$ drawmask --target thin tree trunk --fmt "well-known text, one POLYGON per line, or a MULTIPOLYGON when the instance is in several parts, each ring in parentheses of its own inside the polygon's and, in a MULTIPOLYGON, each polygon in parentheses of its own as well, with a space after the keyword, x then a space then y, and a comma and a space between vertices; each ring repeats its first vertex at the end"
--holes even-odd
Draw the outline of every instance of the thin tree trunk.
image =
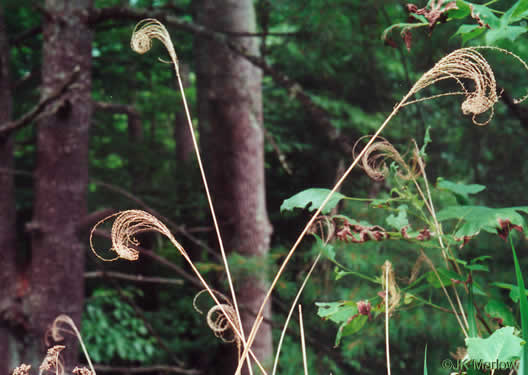
MULTIPOLYGON (((0 252, 2 259, 0 271, 0 374, 7 374, 11 372, 13 364, 12 362, 14 354, 10 349, 11 338, 12 314, 14 310, 16 270, 15 264, 16 248, 15 211, 14 184, 12 171, 13 167, 13 134, 0 135, 0 252)), ((11 120, 12 102, 10 87, 9 62, 9 51, 3 15, 3 9, 0 5, 0 124, 5 123, 11 120)))
MULTIPOLYGON (((80 68, 79 79, 65 96, 54 112, 39 121, 37 143, 37 166, 35 174, 35 200, 32 227, 31 292, 30 298, 32 339, 32 347, 26 360, 35 365, 45 353, 44 337, 48 328, 58 314, 68 314, 79 326, 83 304, 84 247, 77 235, 77 226, 86 213, 86 192, 88 180, 88 153, 89 131, 92 114, 91 87, 91 56, 92 32, 86 22, 93 0, 46 0, 43 35, 42 96, 53 92, 74 69, 80 68)), ((73 337, 67 334, 64 343, 67 347, 62 354, 68 369, 77 363, 78 345, 73 337)))
MULTIPOLYGON (((268 251, 272 228, 269 222, 265 202, 265 193, 261 82, 261 71, 245 59, 231 52, 226 46, 210 40, 198 39, 197 67, 198 71, 198 113, 202 144, 206 159, 206 169, 211 182, 213 198, 227 250, 254 259, 260 266, 245 273, 237 273, 234 281, 242 316, 244 331, 248 334, 268 285, 264 258, 268 251)), ((199 0, 196 9, 197 22, 215 31, 251 32, 256 30, 254 8, 251 0, 199 0)), ((267 363, 272 357, 271 327, 262 325, 251 348, 263 363, 267 363)), ((258 56, 259 50, 256 38, 241 38, 236 42, 250 54, 258 56)), ((236 361, 222 366, 223 374, 233 370, 236 361)), ((264 316, 269 319, 271 314, 269 303, 264 316)))

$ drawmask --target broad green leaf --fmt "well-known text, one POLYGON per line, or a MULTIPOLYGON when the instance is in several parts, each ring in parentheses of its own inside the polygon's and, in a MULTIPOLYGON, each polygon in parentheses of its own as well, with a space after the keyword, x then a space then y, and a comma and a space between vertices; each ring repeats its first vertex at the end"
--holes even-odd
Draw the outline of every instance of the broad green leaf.
POLYGON ((456 5, 458 9, 454 9, 447 11, 448 17, 455 19, 462 19, 470 15, 471 11, 471 9, 468 3, 462 0, 456 0, 456 5))
POLYGON ((451 206, 441 210, 437 214, 437 219, 441 221, 457 219, 463 222, 463 225, 456 231, 455 236, 457 238, 472 237, 480 233, 480 231, 484 231, 495 234, 501 229, 500 222, 508 220, 512 225, 520 226, 524 230, 526 225, 524 219, 517 211, 528 213, 528 207, 492 208, 481 206, 451 206))
POLYGON ((473 184, 468 185, 460 183, 456 183, 442 178, 438 178, 437 183, 437 188, 444 189, 450 191, 467 199, 469 195, 478 193, 487 188, 483 185, 473 184))
MULTIPOLYGON (((504 289, 510 290, 509 296, 511 300, 515 303, 519 302, 520 295, 518 286, 513 284, 498 282, 492 282, 494 283, 490 284, 498 287, 504 289)), ((528 296, 528 292, 526 289, 524 294, 528 296)))
POLYGON ((334 246, 329 243, 325 244, 320 237, 314 234, 313 235, 316 239, 316 243, 314 244, 315 252, 318 253, 320 252, 326 257, 330 260, 334 262, 337 262, 335 256, 335 251, 334 246))
POLYGON ((521 351, 521 344, 524 342, 520 338, 514 335, 514 327, 504 327, 494 332, 492 335, 485 339, 481 338, 466 338, 465 340, 468 351, 469 360, 481 361, 490 363, 496 361, 507 362, 519 358, 521 351))
POLYGON ((499 300, 490 299, 484 308, 485 313, 491 317, 491 318, 500 319, 502 320, 502 324, 508 326, 516 326, 517 324, 514 317, 512 312, 506 304, 499 300))
POLYGON ((497 41, 503 39, 508 39, 511 41, 515 41, 519 36, 528 31, 528 28, 524 26, 517 26, 501 25, 500 28, 488 30, 486 34, 486 44, 491 45, 497 41))
POLYGON ((396 217, 394 214, 389 215, 386 219, 387 224, 394 228, 395 228, 399 231, 404 227, 409 225, 408 219, 407 216, 407 209, 408 209, 407 205, 402 205, 397 208, 398 213, 396 217))
POLYGON ((519 0, 510 8, 511 12, 510 18, 508 22, 511 23, 515 22, 523 18, 528 16, 528 0, 519 0))
POLYGON ((346 336, 351 335, 357 332, 364 326, 368 319, 368 316, 364 315, 358 315, 347 324, 347 321, 340 326, 336 336, 335 344, 336 348, 340 344, 341 338, 346 336))
POLYGON ((457 31, 453 36, 460 35, 462 39, 462 43, 463 45, 468 41, 479 36, 480 35, 485 31, 485 29, 481 27, 479 27, 479 25, 472 24, 470 25, 461 25, 457 31))
MULTIPOLYGON (((281 212, 298 208, 302 209, 307 208, 311 211, 317 210, 322 204, 330 192, 330 189, 318 188, 311 188, 296 194, 283 202, 280 208, 281 212)), ((326 204, 322 212, 324 214, 329 213, 343 198, 347 198, 342 193, 335 192, 326 204)))
POLYGON ((452 279, 460 281, 465 281, 456 272, 442 268, 438 268, 437 271, 439 277, 441 278, 441 283, 439 279, 433 271, 429 271, 426 275, 426 279, 432 286, 439 289, 442 285, 446 286, 451 284, 452 279))
POLYGON ((474 4, 472 3, 467 3, 470 4, 473 8, 473 14, 478 15, 484 23, 488 24, 490 27, 492 29, 500 27, 500 19, 495 15, 491 9, 483 5, 474 4))
POLYGON ((318 308, 317 315, 326 320, 327 319, 339 324, 347 321, 353 316, 358 313, 357 305, 355 302, 347 301, 341 302, 317 302, 315 303, 318 308))

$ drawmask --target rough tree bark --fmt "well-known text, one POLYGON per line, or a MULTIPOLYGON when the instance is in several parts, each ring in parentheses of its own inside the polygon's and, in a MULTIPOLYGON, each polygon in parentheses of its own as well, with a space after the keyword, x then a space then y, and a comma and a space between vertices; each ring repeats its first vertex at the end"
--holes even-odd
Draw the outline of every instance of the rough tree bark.
MULTIPOLYGON (((26 353, 28 362, 35 365, 45 354, 44 338, 48 327, 59 314, 68 314, 79 326, 82 312, 83 295, 84 247, 77 234, 78 225, 86 214, 86 192, 88 180, 88 153, 89 131, 92 114, 91 87, 91 57, 92 31, 86 23, 92 4, 92 0, 46 0, 44 11, 42 81, 42 97, 54 91, 75 68, 80 69, 78 80, 56 105, 50 113, 39 122, 37 141, 37 165, 35 173, 35 193, 34 212, 31 225, 32 245, 30 280, 31 290, 29 300, 32 347, 26 353)), ((78 344, 72 336, 65 335, 67 349, 62 352, 67 368, 76 365, 78 344)))
MULTIPOLYGON (((247 257, 264 257, 268 250, 272 229, 268 218, 265 201, 264 161, 261 86, 261 71, 245 59, 235 54, 225 45, 209 39, 197 39, 198 113, 199 123, 207 173, 211 183, 213 197, 227 251, 236 252, 247 257)), ((196 2, 196 15, 198 23, 215 31, 252 32, 256 31, 254 8, 251 0, 201 0, 196 2)), ((267 288, 266 267, 260 267, 234 280, 241 312, 244 329, 248 334, 267 288)), ((263 323, 252 347, 255 353, 264 364, 272 357, 271 327, 263 323)), ((235 42, 249 54, 258 55, 259 51, 257 38, 240 38, 235 42)), ((229 373, 236 361, 224 367, 222 373, 229 373)), ((269 303, 264 315, 269 318, 271 313, 269 303)))
MULTIPOLYGON (((16 253, 15 204, 13 187, 14 183, 12 171, 13 167, 13 135, 9 133, 0 135, 0 252, 2 259, 0 271, 0 374, 7 374, 11 372, 13 364, 10 362, 12 355, 10 348, 11 336, 15 298, 15 284, 16 276, 15 259, 16 253)), ((9 61, 9 51, 3 15, 3 9, 0 5, 0 124, 9 122, 11 118, 12 101, 10 88, 9 61)))

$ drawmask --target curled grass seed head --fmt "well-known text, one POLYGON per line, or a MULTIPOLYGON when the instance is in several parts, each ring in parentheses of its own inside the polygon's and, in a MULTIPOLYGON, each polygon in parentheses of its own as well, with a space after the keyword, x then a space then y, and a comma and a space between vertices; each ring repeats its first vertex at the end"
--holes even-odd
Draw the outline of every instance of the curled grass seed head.
POLYGON ((231 305, 227 304, 213 306, 207 313, 207 323, 216 336, 220 338, 225 342, 233 342, 237 336, 228 337, 227 334, 230 330, 230 326, 229 322, 223 312, 224 311, 227 313, 232 321, 236 321, 236 313, 234 309, 231 305))
POLYGON ((73 374, 80 375, 95 375, 93 372, 85 367, 79 368, 81 367, 75 367, 72 372, 73 374))
MULTIPOLYGON (((69 334, 75 335, 75 331, 65 328, 66 327, 73 328, 75 325, 73 321, 69 316, 62 314, 57 317, 52 324, 48 332, 48 335, 51 336, 52 340, 57 342, 58 341, 63 341, 65 337, 61 334, 65 332, 69 334)), ((49 345, 49 341, 45 344, 49 345)))
POLYGON ((23 364, 22 364, 15 368, 12 375, 29 375, 29 370, 31 369, 31 365, 23 364))
MULTIPOLYGON (((240 332, 241 330, 238 321, 235 308, 227 296, 213 289, 214 294, 224 303, 214 305, 213 307, 208 310, 206 318, 208 325, 213 332, 215 336, 228 343, 232 342, 236 342, 239 358, 240 358, 242 343, 239 336, 233 331, 230 321, 237 326, 235 328, 240 332), (229 319, 227 319, 226 314, 228 315, 229 319)), ((201 315, 203 312, 197 305, 197 299, 204 293, 209 291, 203 290, 196 294, 193 300, 193 306, 201 315)))
MULTIPOLYGON (((420 175, 420 172, 416 165, 414 158, 419 157, 417 154, 413 153, 412 167, 407 163, 402 156, 390 142, 379 136, 380 141, 375 142, 370 145, 363 155, 360 165, 371 179, 378 181, 382 181, 389 175, 389 169, 386 162, 387 159, 391 159, 397 163, 401 167, 397 174, 400 179, 409 180, 415 178, 420 175)), ((371 137, 369 136, 363 136, 355 144, 353 149, 355 157, 357 147, 362 140, 371 137)))
POLYGON ((63 345, 56 345, 48 349, 47 353, 41 364, 39 368, 41 374, 46 371, 51 371, 55 369, 55 374, 64 374, 64 366, 62 362, 59 357, 61 351, 66 347, 63 345))
POLYGON ((474 48, 463 48, 454 51, 443 58, 431 69, 420 78, 411 89, 411 93, 415 94, 419 91, 437 82, 448 79, 454 79, 460 87, 462 91, 450 92, 416 100, 405 103, 405 105, 442 96, 451 95, 464 95, 466 98, 461 106, 463 114, 468 115, 473 115, 472 120, 477 125, 486 125, 491 119, 493 115, 493 106, 498 100, 496 84, 494 73, 489 65, 482 55, 474 48), (477 121, 476 116, 486 112, 490 110, 490 115, 486 121, 482 122, 477 121), (472 81, 474 86, 473 91, 469 91, 464 82, 467 80, 472 81))
POLYGON ((138 210, 127 210, 110 216, 98 222, 92 230, 92 235, 96 228, 100 225, 112 217, 116 217, 111 230, 112 250, 118 254, 116 258, 106 259, 100 256, 95 250, 92 243, 92 238, 90 238, 90 246, 93 252, 101 259, 107 261, 112 261, 121 258, 132 261, 139 259, 139 251, 133 248, 139 245, 138 241, 135 237, 136 234, 150 231, 154 231, 164 235, 181 251, 185 251, 181 245, 177 242, 168 228, 154 216, 144 211, 138 210))
MULTIPOLYGON (((48 334, 55 341, 60 341, 64 340, 62 333, 67 333, 75 336, 79 342, 85 356, 87 362, 91 370, 87 374, 95 375, 95 370, 80 333, 72 318, 65 314, 61 314, 55 319, 50 328, 46 336, 46 342, 48 346, 48 334)), ((86 375, 85 373, 81 373, 81 375, 86 375)))
POLYGON ((176 53, 168 32, 164 25, 155 19, 145 19, 137 23, 133 31, 130 44, 132 49, 139 54, 143 54, 149 51, 152 46, 152 39, 157 39, 165 46, 176 69, 178 69, 178 62, 176 53))
POLYGON ((389 302, 387 307, 389 315, 393 313, 393 312, 400 302, 401 296, 400 292, 395 280, 395 275, 394 270, 391 263, 387 260, 382 267, 382 287, 384 291, 388 291, 389 297, 389 302), (386 280, 387 274, 388 272, 388 283, 386 280))

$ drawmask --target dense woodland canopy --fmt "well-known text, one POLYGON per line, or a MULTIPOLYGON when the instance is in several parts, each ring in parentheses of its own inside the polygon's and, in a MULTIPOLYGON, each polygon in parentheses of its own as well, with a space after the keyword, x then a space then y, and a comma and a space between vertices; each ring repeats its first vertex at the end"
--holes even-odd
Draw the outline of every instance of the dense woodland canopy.
MULTIPOLYGON (((121 210, 142 209, 155 216, 168 227, 213 287, 232 300, 176 77, 164 46, 155 40, 151 51, 141 56, 130 49, 130 39, 137 21, 153 17, 166 25, 178 56, 179 69, 235 286, 244 330, 247 335, 273 276, 309 217, 309 210, 280 210, 283 201, 308 188, 332 188, 358 152, 356 145, 363 135, 373 134, 413 84, 441 58, 461 46, 488 45, 504 48, 527 61, 527 2, 498 1, 461 16, 442 1, 421 1, 414 7, 399 1, 275 0, 1 0, 0 9, 0 248, 2 255, 0 299, 0 374, 9 373, 20 363, 29 363, 36 371, 47 350, 43 339, 56 316, 67 313, 78 324, 98 373, 119 373, 137 367, 146 373, 235 373, 237 345, 222 342, 207 326, 207 319, 192 306, 205 311, 213 305, 206 293, 193 298, 204 288, 176 248, 163 236, 148 232, 137 234, 142 251, 138 262, 103 263, 89 249, 90 230, 98 221, 121 210), (508 23, 500 21, 522 7, 508 23)), ((420 245, 408 250, 401 220, 407 221, 407 207, 386 205, 387 200, 412 188, 399 182, 396 171, 390 178, 374 181, 358 166, 338 191, 360 200, 343 199, 332 212, 383 227, 393 225, 402 241, 343 241, 324 247, 324 236, 308 236, 295 253, 264 312, 264 321, 252 348, 269 370, 282 326, 298 288, 319 251, 324 253, 301 298, 310 373, 375 374, 386 371, 383 314, 365 318, 356 333, 350 316, 342 320, 315 303, 364 300, 384 291, 359 274, 379 278, 384 260, 392 261, 398 284, 406 284, 412 271, 419 272, 420 245), (352 272, 335 277, 340 266, 352 272), (379 209, 367 199, 380 199, 379 209)), ((404 107, 381 135, 403 155, 425 144, 427 177, 440 209, 451 204, 508 207, 526 205, 528 115, 527 104, 513 102, 527 93, 528 71, 516 59, 493 50, 482 51, 494 72, 500 97, 488 126, 477 126, 460 111, 460 96, 445 96, 404 107), (443 181, 487 188, 479 192, 458 191, 443 181)), ((392 314, 390 332, 393 371, 400 373, 423 372, 423 350, 428 343, 429 373, 445 373, 439 363, 464 345, 464 338, 439 286, 421 290, 420 302, 408 294, 392 314)), ((474 275, 481 286, 493 281, 515 284, 511 250, 501 238, 509 233, 493 229, 464 244, 450 244, 465 261, 485 255, 493 257, 486 267, 493 272, 474 275)), ((302 365, 297 317, 284 340, 279 370, 281 374, 299 373, 302 365)), ((479 335, 502 325, 487 308, 483 292, 475 298, 479 335)), ((105 223, 94 232, 94 244, 102 257, 111 258, 110 225, 105 223)), ((66 335, 64 358, 68 369, 85 362, 72 335, 66 335)), ((526 276, 528 260, 520 222, 509 219, 517 230, 515 247, 526 276)), ((417 99, 453 90, 457 82, 442 82, 417 94, 417 99)), ((519 307, 510 302, 511 325, 519 327, 519 307)), ((492 295, 497 300, 508 300, 507 289, 492 295)), ((439 252, 430 256, 438 266, 443 262, 439 252)), ((456 1, 460 13, 467 2, 456 1)))

